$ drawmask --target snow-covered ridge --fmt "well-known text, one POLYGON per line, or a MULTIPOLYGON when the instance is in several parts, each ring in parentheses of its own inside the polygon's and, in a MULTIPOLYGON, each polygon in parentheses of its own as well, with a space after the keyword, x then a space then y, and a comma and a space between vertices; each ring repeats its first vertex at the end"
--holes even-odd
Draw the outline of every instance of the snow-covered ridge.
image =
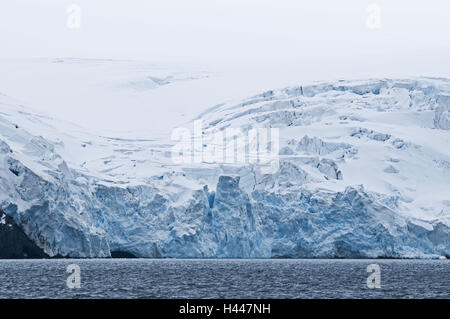
POLYGON ((241 101, 220 104, 199 115, 208 131, 236 127, 246 130, 256 127, 276 127, 280 129, 280 166, 275 174, 263 174, 257 166, 212 164, 174 165, 170 158, 172 142, 166 137, 152 136, 147 139, 130 139, 100 136, 29 110, 10 97, 0 96, 0 206, 46 254, 79 257, 107 257, 113 251, 126 251, 141 257, 421 257, 450 256, 450 79, 419 78, 408 80, 339 81, 268 91, 241 101))

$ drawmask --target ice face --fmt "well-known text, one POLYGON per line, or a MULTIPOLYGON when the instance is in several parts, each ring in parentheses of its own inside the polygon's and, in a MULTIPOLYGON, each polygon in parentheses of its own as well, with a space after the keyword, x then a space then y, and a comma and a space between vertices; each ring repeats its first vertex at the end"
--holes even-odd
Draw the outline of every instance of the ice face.
POLYGON ((140 140, 100 137, 30 111, 0 96, 0 207, 48 256, 93 257, 109 257, 113 251, 127 252, 139 257, 216 257, 220 258, 335 257, 343 258, 408 257, 426 258, 450 255, 450 143, 448 122, 450 81, 441 79, 387 80, 323 83, 266 92, 237 103, 221 104, 203 113, 202 118, 207 130, 234 127, 243 129, 276 127, 280 129, 280 158, 278 170, 270 174, 263 171, 255 164, 234 165, 198 163, 174 165, 170 158, 170 140, 140 140))

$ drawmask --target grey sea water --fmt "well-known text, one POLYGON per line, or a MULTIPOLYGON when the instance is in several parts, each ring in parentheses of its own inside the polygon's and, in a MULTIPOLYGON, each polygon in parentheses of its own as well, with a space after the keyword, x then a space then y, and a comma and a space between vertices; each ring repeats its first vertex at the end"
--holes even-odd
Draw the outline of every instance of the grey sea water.
POLYGON ((450 298, 450 260, 261 260, 187 260, 165 259, 116 259, 66 260, 0 260, 0 298, 450 298), (78 264, 81 270, 81 289, 68 289, 66 282, 69 275, 66 271, 69 264, 78 264), (368 264, 378 264, 381 269, 381 289, 371 289, 367 288, 368 264))

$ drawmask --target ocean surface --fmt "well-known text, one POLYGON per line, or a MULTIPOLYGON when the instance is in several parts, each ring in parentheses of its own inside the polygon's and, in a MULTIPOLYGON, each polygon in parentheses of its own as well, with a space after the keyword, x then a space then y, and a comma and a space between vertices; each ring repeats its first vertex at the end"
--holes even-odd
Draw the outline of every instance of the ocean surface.
POLYGON ((89 260, 66 259, 62 260, 0 260, 0 298, 450 298, 450 260, 258 260, 191 260, 169 259, 95 259, 89 260), (377 264, 380 268, 380 288, 368 288, 367 279, 370 274, 367 270, 369 264, 377 264), (67 267, 72 264, 78 265, 80 270, 80 288, 68 288, 67 278, 73 274, 67 272, 67 267))

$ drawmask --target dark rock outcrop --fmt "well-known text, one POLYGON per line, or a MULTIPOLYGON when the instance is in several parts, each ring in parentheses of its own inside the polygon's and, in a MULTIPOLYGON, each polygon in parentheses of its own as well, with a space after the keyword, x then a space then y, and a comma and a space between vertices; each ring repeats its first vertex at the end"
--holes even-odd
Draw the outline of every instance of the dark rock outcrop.
POLYGON ((112 251, 111 253, 111 257, 114 258, 138 258, 135 255, 129 252, 125 251, 112 251))
POLYGON ((0 211, 0 259, 14 259, 37 258, 48 258, 44 251, 40 248, 28 238, 20 227, 7 215, 4 212, 0 211))

